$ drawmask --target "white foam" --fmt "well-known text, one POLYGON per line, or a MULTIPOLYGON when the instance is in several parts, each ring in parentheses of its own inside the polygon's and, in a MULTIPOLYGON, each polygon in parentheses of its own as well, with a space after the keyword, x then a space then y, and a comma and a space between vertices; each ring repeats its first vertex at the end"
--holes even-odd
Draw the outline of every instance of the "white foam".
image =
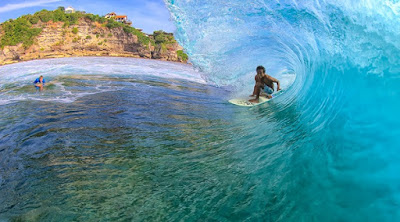
POLYGON ((66 87, 62 81, 53 81, 63 76, 72 77, 76 76, 80 79, 90 75, 90 79, 98 77, 99 78, 106 76, 115 77, 134 78, 140 76, 151 76, 170 79, 180 79, 205 84, 206 82, 201 76, 201 74, 189 65, 177 63, 152 60, 128 58, 104 57, 83 57, 78 58, 72 58, 50 59, 31 61, 8 65, 0 67, 0 73, 5 73, 0 80, 0 88, 3 92, 0 96, 0 105, 8 104, 17 101, 29 100, 44 101, 72 102, 83 96, 102 92, 118 90, 123 87, 112 85, 112 80, 105 85, 96 85, 88 87, 88 91, 83 92, 79 91, 72 91, 66 87), (14 91, 28 85, 32 85, 34 80, 41 75, 43 75, 48 83, 54 84, 57 95, 45 92, 38 94, 33 92, 26 92, 14 91), (10 88, 10 84, 16 85, 10 88))

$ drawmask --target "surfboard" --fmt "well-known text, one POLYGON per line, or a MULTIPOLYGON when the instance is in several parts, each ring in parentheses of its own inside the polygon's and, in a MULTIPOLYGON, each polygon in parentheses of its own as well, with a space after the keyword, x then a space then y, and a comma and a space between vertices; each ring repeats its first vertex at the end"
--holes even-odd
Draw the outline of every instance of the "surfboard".
MULTIPOLYGON (((257 106, 263 104, 267 102, 271 99, 269 99, 264 96, 260 96, 259 98, 259 102, 257 103, 253 103, 248 100, 250 100, 256 98, 254 97, 249 96, 249 97, 240 98, 236 98, 229 100, 230 103, 235 105, 248 107, 257 106)), ((280 90, 279 92, 272 94, 272 99, 277 96, 277 95, 282 94, 280 93, 284 90, 280 90)))

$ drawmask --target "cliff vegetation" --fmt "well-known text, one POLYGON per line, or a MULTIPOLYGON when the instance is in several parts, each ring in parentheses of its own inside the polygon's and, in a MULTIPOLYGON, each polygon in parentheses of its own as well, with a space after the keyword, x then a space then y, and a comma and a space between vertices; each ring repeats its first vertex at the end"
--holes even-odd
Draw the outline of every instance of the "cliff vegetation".
POLYGON ((133 27, 123 23, 97 15, 80 12, 70 13, 65 13, 63 7, 60 7, 53 11, 43 10, 31 15, 25 15, 13 20, 8 20, 0 25, 0 65, 21 61, 43 58, 47 58, 77 56, 116 56, 149 58, 170 61, 187 62, 188 56, 183 52, 183 48, 179 46, 172 34, 161 31, 155 31, 152 35, 148 35, 133 27))

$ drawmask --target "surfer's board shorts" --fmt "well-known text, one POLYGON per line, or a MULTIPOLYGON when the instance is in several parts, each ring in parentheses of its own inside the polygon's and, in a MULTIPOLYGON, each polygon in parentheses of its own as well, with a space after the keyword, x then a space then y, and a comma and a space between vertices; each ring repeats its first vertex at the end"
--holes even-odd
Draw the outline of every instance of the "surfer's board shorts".
POLYGON ((264 87, 264 92, 267 94, 271 95, 274 91, 273 89, 267 86, 264 87))

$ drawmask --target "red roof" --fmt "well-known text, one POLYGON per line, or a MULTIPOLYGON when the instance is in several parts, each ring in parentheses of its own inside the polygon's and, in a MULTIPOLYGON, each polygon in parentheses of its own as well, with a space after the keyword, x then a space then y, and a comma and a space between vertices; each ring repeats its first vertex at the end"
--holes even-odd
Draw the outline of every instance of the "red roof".
POLYGON ((125 15, 117 15, 116 18, 127 18, 127 16, 125 15))

